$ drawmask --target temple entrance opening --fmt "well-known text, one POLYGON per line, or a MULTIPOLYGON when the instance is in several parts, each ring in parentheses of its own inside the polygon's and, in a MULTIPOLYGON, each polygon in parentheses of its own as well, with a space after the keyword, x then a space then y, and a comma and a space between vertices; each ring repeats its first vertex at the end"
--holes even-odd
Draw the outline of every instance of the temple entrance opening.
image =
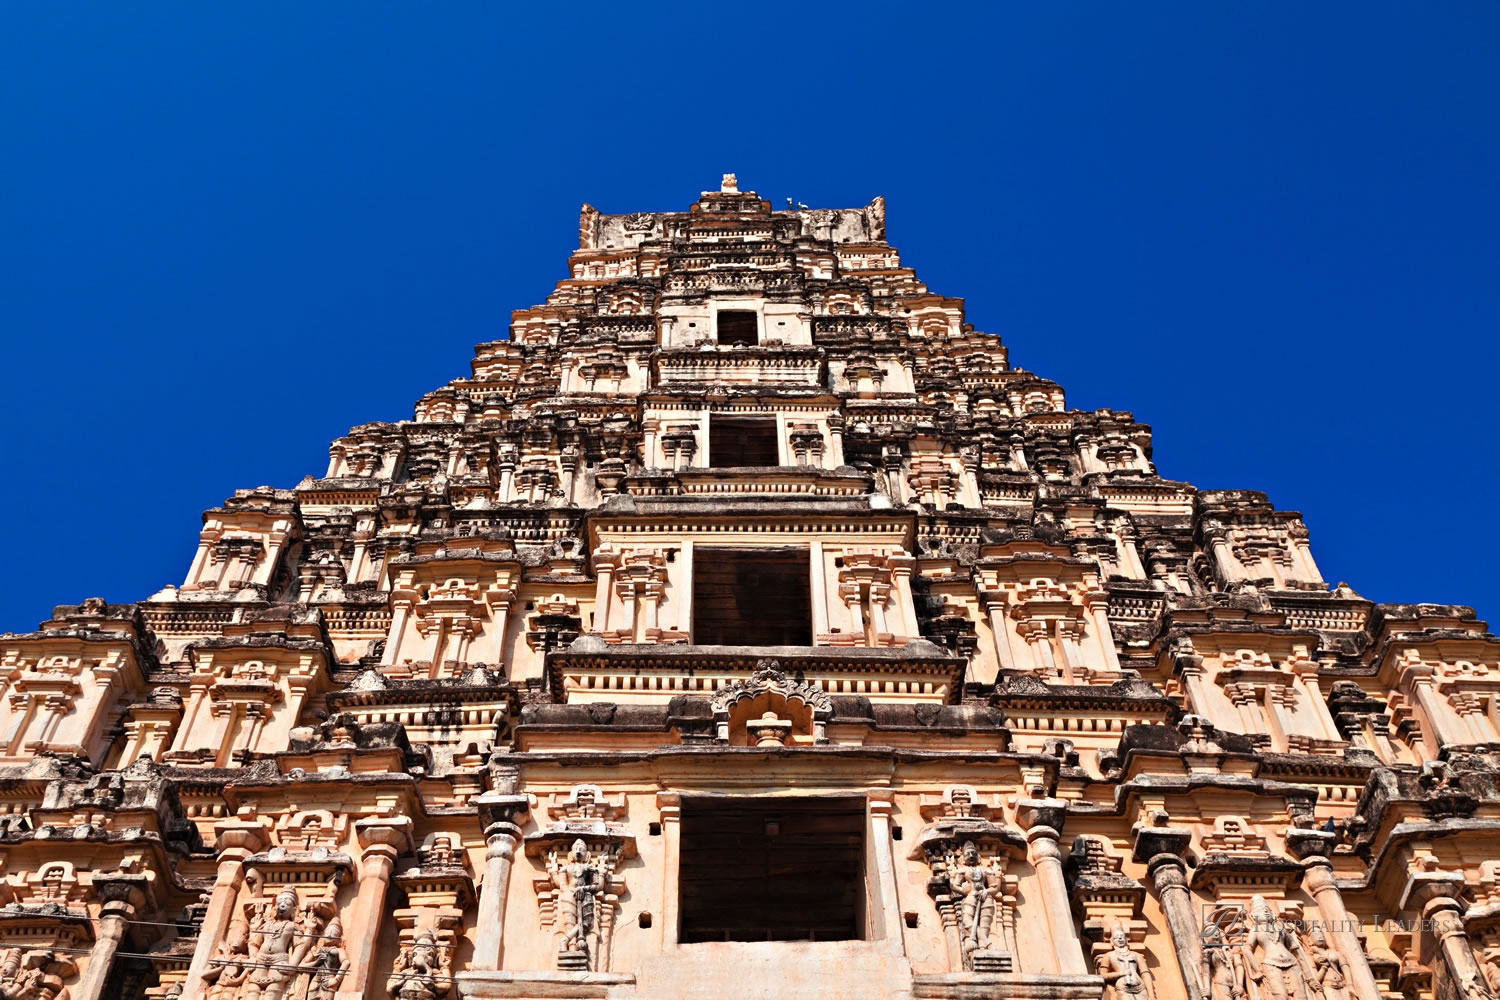
POLYGON ((681 942, 734 941, 830 941, 863 939, 865 802, 859 797, 762 799, 730 797, 726 798, 684 798, 682 805, 679 881, 681 942))
POLYGON ((804 646, 812 644, 809 553, 806 548, 725 548, 697 547, 693 558, 693 640, 700 645, 773 646, 793 645, 804 646))

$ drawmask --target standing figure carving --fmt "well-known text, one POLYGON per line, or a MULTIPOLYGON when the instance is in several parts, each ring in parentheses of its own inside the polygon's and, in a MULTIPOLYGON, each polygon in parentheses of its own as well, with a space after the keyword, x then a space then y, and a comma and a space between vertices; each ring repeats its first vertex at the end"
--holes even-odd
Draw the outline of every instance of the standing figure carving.
MULTIPOLYGON (((598 952, 600 900, 606 889, 606 873, 602 866, 591 860, 587 844, 581 839, 576 839, 565 862, 552 853, 548 858, 547 871, 557 891, 558 915, 564 932, 559 954, 564 960, 574 956, 583 956, 582 968, 594 969, 598 952)), ((573 964, 565 961, 565 968, 573 964)))
POLYGON ((295 888, 288 886, 279 892, 272 907, 251 930, 250 940, 252 969, 243 996, 252 1000, 283 1000, 301 962, 317 935, 308 933, 309 927, 298 921, 299 897, 295 888))
POLYGON ((445 967, 434 935, 429 931, 425 931, 417 936, 410 948, 403 952, 398 959, 395 972, 387 984, 388 994, 397 1000, 438 1000, 448 993, 445 967))
POLYGON ((58 962, 57 954, 48 950, 25 952, 19 947, 6 950, 4 957, 0 962, 0 1000, 67 1000, 69 992, 62 984, 60 976, 53 973, 50 968, 58 962))
POLYGON ((971 969, 973 953, 990 950, 991 945, 991 931, 996 913, 997 899, 1001 891, 1001 875, 982 863, 977 846, 973 841, 966 841, 962 846, 958 862, 949 868, 949 888, 960 901, 959 916, 964 966, 971 969))
POLYGON ((1304 973, 1304 956, 1301 944, 1290 925, 1279 920, 1265 898, 1258 895, 1252 898, 1249 909, 1249 928, 1243 947, 1250 980, 1258 986, 1261 1000, 1308 1000, 1308 986, 1304 973))
POLYGON ((338 988, 349 968, 350 962, 343 945, 341 921, 335 918, 328 925, 318 943, 318 949, 311 964, 312 978, 307 993, 307 1000, 333 1000, 338 988))
POLYGON ((1487 987, 1493 992, 1500 992, 1500 949, 1491 946, 1483 952, 1483 972, 1487 987))
POLYGON ((1113 1000, 1155 1000, 1154 990, 1148 971, 1144 969, 1141 957, 1131 950, 1127 933, 1123 926, 1116 925, 1111 934, 1109 950, 1098 955, 1096 965, 1098 973, 1113 992, 1113 1000))
POLYGON ((251 964, 249 960, 249 925, 243 918, 236 917, 231 923, 207 969, 203 974, 208 997, 212 1000, 234 996, 251 972, 251 964))
POLYGON ((1227 942, 1222 930, 1217 924, 1209 923, 1203 931, 1202 979, 1208 994, 1208 1000, 1244 1000, 1247 996, 1246 980, 1241 953, 1227 942))
POLYGON ((1315 991, 1320 991, 1326 1000, 1347 1000, 1347 978, 1345 960, 1331 945, 1322 928, 1315 923, 1309 927, 1304 950, 1311 967, 1315 991))

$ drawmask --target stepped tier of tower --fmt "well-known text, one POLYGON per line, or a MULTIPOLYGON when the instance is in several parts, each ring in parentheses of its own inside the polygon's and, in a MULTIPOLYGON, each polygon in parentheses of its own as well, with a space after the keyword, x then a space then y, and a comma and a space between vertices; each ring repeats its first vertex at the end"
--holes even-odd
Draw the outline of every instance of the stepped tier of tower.
POLYGON ((1012 366, 999 339, 966 323, 963 300, 932 293, 887 241, 884 200, 856 209, 775 208, 728 177, 684 212, 604 214, 584 205, 567 275, 542 305, 514 312, 508 337, 477 346, 471 373, 419 399, 412 420, 362 424, 332 444, 327 472, 288 488, 243 489, 209 512, 184 580, 136 603, 62 605, 35 632, 0 637, 0 997, 350 999, 370 997, 981 997, 1138 1000, 1482 1000, 1500 983, 1500 643, 1466 606, 1377 604, 1322 578, 1301 519, 1250 490, 1204 490, 1157 475, 1148 427, 1123 410, 1070 411, 1059 384, 1012 366))

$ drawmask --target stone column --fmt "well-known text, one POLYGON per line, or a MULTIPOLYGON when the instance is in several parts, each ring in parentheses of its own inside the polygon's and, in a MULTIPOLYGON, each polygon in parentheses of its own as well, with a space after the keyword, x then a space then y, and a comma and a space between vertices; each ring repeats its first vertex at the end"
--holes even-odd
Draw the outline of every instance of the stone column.
POLYGON ((843 442, 844 418, 835 414, 828 417, 829 441, 828 459, 830 468, 837 468, 845 464, 843 442))
POLYGON ((1202 928, 1199 916, 1195 911, 1186 878, 1185 854, 1192 837, 1191 830, 1142 825, 1135 830, 1134 858, 1144 862, 1167 922, 1188 1000, 1206 1000, 1200 976, 1202 958, 1202 928))
POLYGON ((87 965, 79 982, 70 992, 72 1000, 101 1000, 112 968, 115 955, 131 921, 146 902, 147 877, 143 875, 101 876, 94 881, 94 891, 102 906, 96 924, 96 937, 87 965))
POLYGON ((1230 586, 1246 579, 1244 571, 1239 562, 1233 553, 1227 537, 1222 535, 1211 538, 1211 550, 1221 571, 1226 586, 1230 586))
POLYGON ((921 638, 920 630, 915 609, 914 597, 911 586, 911 579, 915 566, 915 558, 903 551, 889 555, 888 559, 895 588, 899 612, 905 637, 909 640, 921 638))
POLYGON ((412 851, 412 819, 404 816, 380 816, 355 821, 355 832, 361 851, 359 880, 353 906, 353 919, 343 938, 351 965, 336 994, 337 1000, 363 1000, 369 989, 370 972, 382 923, 384 905, 397 858, 412 851))
POLYGON ((828 634, 828 596, 826 586, 826 571, 824 550, 821 541, 813 540, 809 544, 810 566, 810 585, 812 637, 812 644, 818 644, 820 637, 828 634))
POLYGON ((878 918, 881 926, 871 928, 873 940, 894 940, 904 953, 904 942, 897 890, 891 835, 891 813, 893 809, 893 792, 889 789, 873 789, 868 792, 868 812, 871 844, 874 862, 872 884, 878 905, 871 907, 871 924, 878 918))
POLYGON ((1440 895, 1432 898, 1423 909, 1423 917, 1428 923, 1457 996, 1472 996, 1467 984, 1476 982, 1482 986, 1486 984, 1483 968, 1474 953, 1463 923, 1464 904, 1454 896, 1440 895))
POLYGON ((1313 715, 1318 719, 1325 738, 1335 740, 1343 740, 1320 687, 1319 666, 1317 662, 1305 656, 1288 663, 1289 669, 1308 696, 1313 715))
POLYGON ((674 792, 658 792, 657 799, 662 828, 662 910, 661 948, 664 953, 677 947, 680 923, 678 889, 678 873, 680 858, 681 812, 681 796, 674 792))
POLYGON ((657 468, 657 437, 659 429, 659 420, 655 418, 646 418, 642 421, 643 435, 643 463, 646 468, 657 468))
POLYGON ((1303 885, 1316 902, 1325 934, 1343 958, 1356 1000, 1381 1000, 1382 995, 1367 961, 1352 919, 1346 908, 1333 873, 1331 861, 1325 852, 1332 847, 1333 835, 1319 830, 1306 830, 1293 828, 1285 835, 1288 846, 1301 857, 1304 868, 1303 885))
POLYGON ((222 535, 222 530, 216 529, 209 529, 202 533, 199 544, 185 580, 184 589, 198 585, 202 572, 210 557, 212 547, 222 535))
POLYGON ((529 795, 488 792, 474 799, 478 808, 486 839, 485 869, 479 889, 478 908, 472 968, 479 970, 499 970, 501 964, 507 893, 513 859, 522 836, 519 823, 530 810, 529 795))
POLYGON ((613 595, 613 578, 615 570, 620 562, 620 553, 607 544, 602 544, 591 553, 593 566, 596 576, 596 587, 593 632, 604 633, 609 630, 609 620, 613 595))
POLYGON ((397 663, 413 607, 419 595, 413 590, 395 590, 392 595, 392 618, 381 660, 382 664, 390 665, 397 663))
MULTIPOLYGON (((1477 995, 1488 995, 1487 983, 1482 965, 1476 956, 1464 926, 1465 905, 1460 897, 1467 887, 1463 873, 1443 871, 1417 871, 1410 874, 1398 905, 1404 910, 1420 906, 1422 919, 1429 929, 1444 968, 1433 972, 1446 971, 1454 997, 1468 997, 1476 995, 1468 986, 1475 983, 1480 988, 1477 995)), ((1439 979, 1435 974, 1434 986, 1439 979)))
POLYGON ((203 975, 233 915, 244 876, 244 860, 263 847, 267 839, 265 826, 258 822, 237 819, 218 824, 215 829, 219 855, 218 868, 180 1000, 197 1000, 204 996, 203 975))
POLYGON ((1097 640, 1109 669, 1114 672, 1121 672, 1121 666, 1108 617, 1108 593, 1102 590, 1089 592, 1085 597, 1085 608, 1095 627, 1097 640))
POLYGON ((1430 753, 1434 759, 1439 758, 1444 747, 1450 745, 1460 745, 1470 742, 1458 728, 1461 723, 1436 688, 1435 670, 1432 666, 1419 662, 1413 662, 1405 666, 1400 673, 1399 686, 1419 709, 1426 723, 1425 729, 1432 742, 1430 753))
POLYGON ((692 644, 692 611, 694 579, 694 543, 690 538, 681 542, 679 563, 676 580, 672 582, 673 599, 677 605, 677 629, 688 636, 687 643, 692 644))
POLYGON ((1022 799, 1017 802, 1017 820, 1027 832, 1028 855, 1041 883, 1043 902, 1054 952, 1057 958, 1057 973, 1064 975, 1090 975, 1091 971, 1085 960, 1078 935, 1073 924, 1070 899, 1064 874, 1059 840, 1061 827, 1066 815, 1066 804, 1060 799, 1022 799))
POLYGON ((1007 609, 1003 591, 990 591, 980 590, 980 596, 985 608, 990 626, 999 670, 1010 671, 1015 669, 1015 664, 1006 627, 1005 616, 1007 609))

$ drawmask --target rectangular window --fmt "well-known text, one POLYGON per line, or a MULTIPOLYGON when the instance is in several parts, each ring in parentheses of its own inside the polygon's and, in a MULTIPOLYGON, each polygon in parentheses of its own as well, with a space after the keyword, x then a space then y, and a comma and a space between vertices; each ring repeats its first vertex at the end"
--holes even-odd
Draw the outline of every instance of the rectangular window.
POLYGON ((749 311, 726 311, 716 313, 716 326, 717 342, 722 345, 746 345, 753 346, 758 343, 757 314, 749 311))
POLYGON ((809 553, 806 548, 766 549, 697 547, 694 551, 692 625, 695 644, 751 646, 812 645, 809 553))
POLYGON ((679 878, 680 942, 731 941, 815 941, 858 940, 864 938, 864 801, 858 798, 686 798, 682 801, 679 878))
POLYGON ((779 466, 776 426, 776 419, 772 417, 723 417, 710 414, 709 429, 709 468, 759 467, 779 466))

